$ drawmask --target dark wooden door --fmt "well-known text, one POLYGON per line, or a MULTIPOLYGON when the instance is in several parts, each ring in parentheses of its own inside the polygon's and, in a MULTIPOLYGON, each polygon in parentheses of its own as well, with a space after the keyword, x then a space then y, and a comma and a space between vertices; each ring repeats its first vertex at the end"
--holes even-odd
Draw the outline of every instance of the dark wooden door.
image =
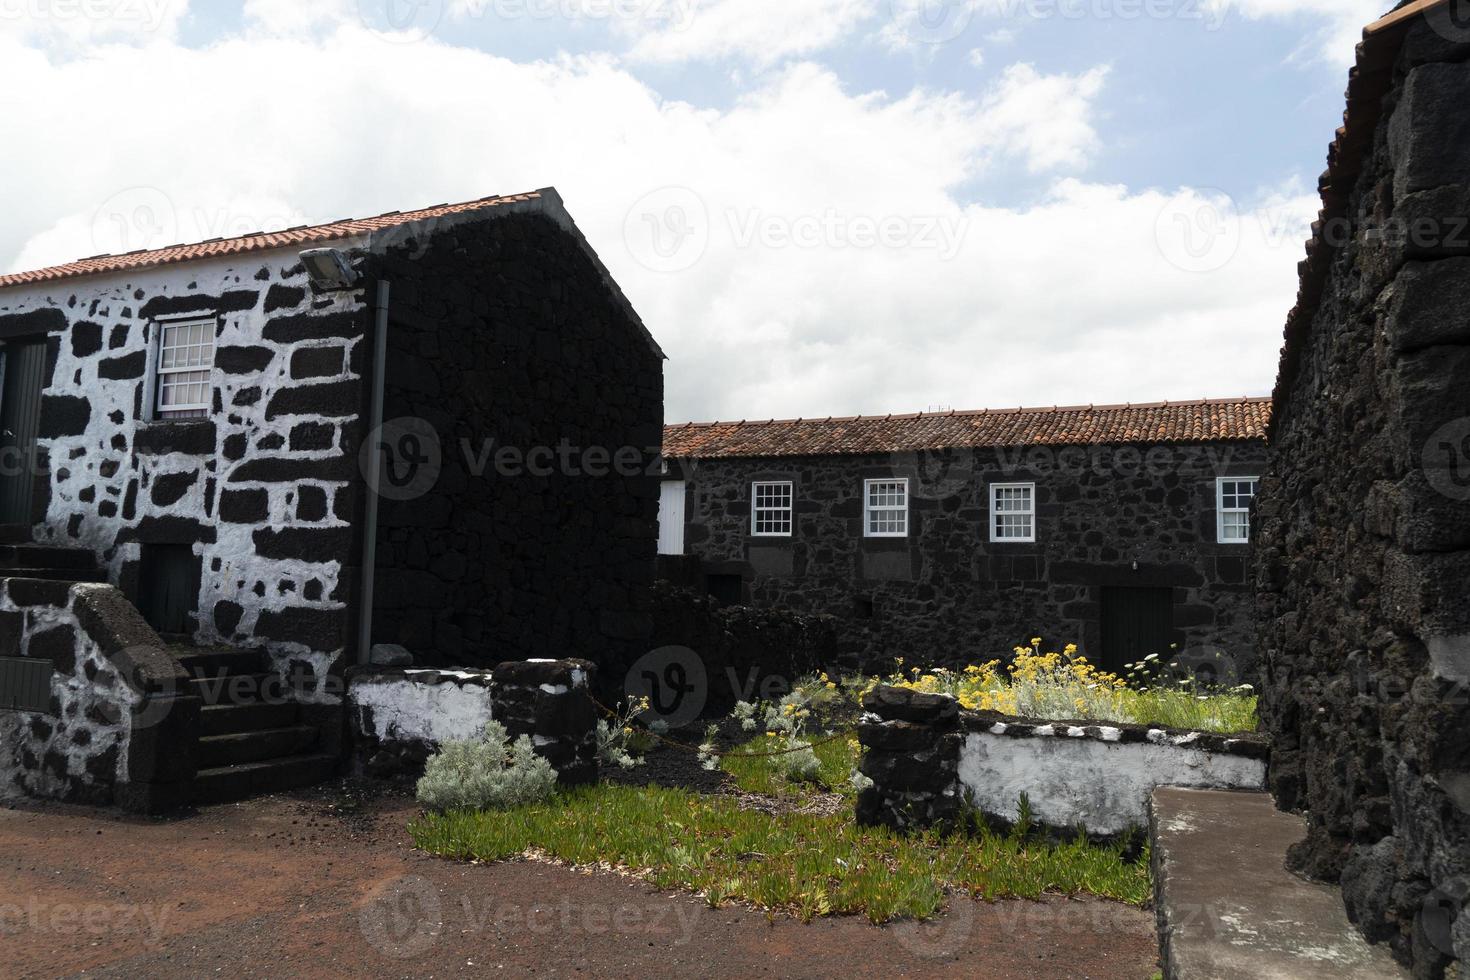
POLYGON ((33 482, 35 477, 35 447, 39 426, 41 396, 44 380, 45 346, 43 341, 12 341, 4 344, 0 396, 0 524, 30 524, 32 519, 31 510, 33 482))
POLYGON ((1101 633, 1103 669, 1121 674, 1126 673, 1123 665, 1138 662, 1150 654, 1157 654, 1162 661, 1169 661, 1171 653, 1170 645, 1173 641, 1173 589, 1164 588, 1115 587, 1102 589, 1101 633))
POLYGON ((160 634, 187 635, 193 632, 193 618, 197 605, 199 583, 191 546, 180 544, 144 544, 139 567, 138 607, 147 622, 160 634))

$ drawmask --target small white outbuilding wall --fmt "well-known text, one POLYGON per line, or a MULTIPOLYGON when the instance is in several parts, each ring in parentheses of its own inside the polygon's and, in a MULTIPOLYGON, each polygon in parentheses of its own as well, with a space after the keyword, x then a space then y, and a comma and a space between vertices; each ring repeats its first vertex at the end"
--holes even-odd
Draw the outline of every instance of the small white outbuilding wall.
POLYGON ((1028 724, 1018 725, 997 722, 966 734, 960 748, 958 775, 962 793, 985 814, 1014 821, 1022 794, 1026 794, 1033 822, 1056 828, 1083 826, 1091 833, 1113 835, 1147 825, 1147 804, 1154 787, 1165 785, 1226 789, 1259 790, 1265 788, 1266 764, 1257 743, 1195 733, 1172 733, 1160 729, 1130 730, 1104 725, 1028 724))

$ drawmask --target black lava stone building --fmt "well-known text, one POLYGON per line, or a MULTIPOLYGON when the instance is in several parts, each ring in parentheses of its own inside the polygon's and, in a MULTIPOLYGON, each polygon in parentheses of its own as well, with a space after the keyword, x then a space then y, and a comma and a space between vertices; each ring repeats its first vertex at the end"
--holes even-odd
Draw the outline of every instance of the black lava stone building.
POLYGON ((1415 3, 1369 27, 1349 83, 1346 122, 1331 148, 1322 182, 1323 210, 1302 271, 1299 301, 1288 322, 1258 513, 1255 575, 1261 595, 1258 640, 1263 671, 1262 714, 1273 740, 1270 780, 1279 807, 1306 812, 1310 834, 1291 854, 1297 869, 1341 884, 1350 917, 1371 941, 1388 942, 1416 977, 1462 976, 1470 955, 1470 553, 1470 37, 1462 5, 1415 3))
POLYGON ((1150 653, 1208 667, 1223 679, 1247 675, 1253 650, 1252 599, 1248 582, 1250 505, 1264 462, 1265 398, 1146 405, 963 412, 881 417, 676 425, 665 428, 660 552, 664 576, 702 587, 721 600, 832 614, 841 620, 843 650, 852 662, 886 671, 897 656, 914 665, 965 664, 1006 656, 1036 635, 1057 646, 1072 642, 1096 662, 1115 669, 1150 653))
POLYGON ((366 554, 374 555, 370 640, 404 644, 422 664, 480 666, 530 657, 581 657, 605 664, 633 654, 646 638, 645 592, 653 580, 662 402, 662 353, 551 189, 115 256, 0 277, 0 332, 6 373, 0 427, 10 435, 0 486, 0 532, 8 540, 88 551, 161 635, 200 645, 265 646, 279 669, 325 677, 358 657, 366 554), (372 427, 377 366, 384 368, 380 430, 372 427), (375 516, 368 479, 381 461, 384 477, 375 516))

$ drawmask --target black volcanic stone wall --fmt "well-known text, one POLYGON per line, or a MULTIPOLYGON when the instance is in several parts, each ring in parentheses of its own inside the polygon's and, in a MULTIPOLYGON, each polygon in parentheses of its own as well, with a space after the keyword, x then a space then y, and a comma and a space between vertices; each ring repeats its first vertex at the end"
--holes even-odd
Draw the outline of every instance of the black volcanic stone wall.
POLYGON ((958 765, 963 738, 958 703, 953 697, 881 685, 863 696, 865 715, 857 731, 864 751, 858 768, 873 784, 858 792, 855 818, 860 825, 886 825, 898 831, 951 823, 960 815, 963 799, 959 790, 958 765))
POLYGON ((1371 940, 1388 942, 1419 977, 1438 977, 1454 956, 1462 971, 1470 952, 1470 710, 1470 315, 1470 243, 1454 232, 1470 225, 1470 45, 1453 44, 1422 25, 1408 34, 1367 162, 1348 203, 1351 238, 1335 255, 1324 293, 1272 426, 1272 461, 1259 503, 1256 575, 1262 594, 1259 643, 1264 674, 1262 713, 1274 741, 1270 781, 1280 807, 1306 811, 1311 835, 1291 856, 1296 867, 1321 878, 1340 879, 1349 914, 1371 940), (1393 222, 1428 221, 1420 241, 1393 231, 1393 222))
POLYGON ((522 214, 440 228, 423 242, 408 241, 386 253, 382 273, 392 284, 385 419, 418 418, 431 427, 442 469, 430 489, 410 499, 384 499, 381 504, 374 640, 401 643, 424 665, 488 667, 515 658, 582 658, 598 664, 605 676, 621 678, 619 667, 644 649, 651 628, 645 593, 653 578, 658 489, 655 463, 662 425, 662 357, 614 301, 597 269, 564 230, 544 215, 522 214), (588 475, 622 449, 631 475, 588 475))
MULTIPOLYGON (((827 616, 795 613, 787 609, 765 609, 746 606, 722 606, 694 589, 678 587, 661 580, 652 587, 653 636, 650 648, 682 647, 694 652, 704 681, 702 717, 720 717, 729 713, 737 701, 777 700, 789 692, 797 680, 822 670, 837 671, 839 661, 837 620, 827 616)), ((611 684, 622 685, 624 677, 604 679, 611 684)))
POLYGON ((133 812, 160 813, 186 804, 195 773, 201 702, 189 686, 186 674, 130 602, 111 585, 0 577, 0 639, 7 655, 51 661, 51 700, 45 711, 0 710, 0 786, 33 796, 89 804, 114 804, 133 812))
POLYGON ((1265 446, 1257 441, 1188 446, 936 451, 931 453, 808 458, 677 460, 677 470, 688 482, 686 551, 700 560, 705 573, 741 576, 746 602, 838 617, 843 654, 850 664, 887 672, 899 655, 911 664, 956 666, 1010 655, 1013 647, 1039 635, 1059 647, 1071 641, 1095 658, 1100 647, 1101 590, 1109 585, 1173 589, 1175 641, 1182 652, 1230 657, 1243 680, 1254 658, 1248 546, 1216 544, 1216 476, 1260 474, 1264 467, 1265 446), (992 482, 1036 482, 1039 540, 1033 544, 989 542, 989 487, 992 482), (889 476, 909 477, 910 535, 900 539, 863 537, 863 480, 889 476), (751 483, 769 479, 795 482, 795 532, 792 538, 757 538, 750 534, 751 483))

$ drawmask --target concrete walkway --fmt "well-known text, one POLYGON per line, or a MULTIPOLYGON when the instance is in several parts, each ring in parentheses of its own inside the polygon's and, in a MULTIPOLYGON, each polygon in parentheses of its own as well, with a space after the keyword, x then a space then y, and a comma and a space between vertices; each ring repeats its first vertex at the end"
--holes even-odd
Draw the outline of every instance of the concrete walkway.
POLYGON ((1160 940, 1165 980, 1361 980, 1407 977, 1383 946, 1370 946, 1349 923, 1337 888, 1301 880, 1284 869, 1287 848, 1305 836, 1304 820, 1276 810, 1268 794, 1161 788, 1153 793, 1150 815, 1160 940))

